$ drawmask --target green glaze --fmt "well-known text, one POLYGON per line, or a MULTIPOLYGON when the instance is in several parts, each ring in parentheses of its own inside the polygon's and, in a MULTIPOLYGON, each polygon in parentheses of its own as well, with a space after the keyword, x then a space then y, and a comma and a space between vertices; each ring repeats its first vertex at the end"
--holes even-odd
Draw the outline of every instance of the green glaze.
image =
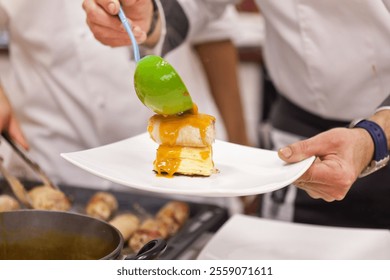
POLYGON ((191 97, 187 89, 179 75, 171 65, 161 57, 153 55, 149 55, 142 58, 137 64, 134 76, 134 83, 136 94, 143 104, 156 113, 166 115, 174 115, 192 109, 193 105, 191 97))

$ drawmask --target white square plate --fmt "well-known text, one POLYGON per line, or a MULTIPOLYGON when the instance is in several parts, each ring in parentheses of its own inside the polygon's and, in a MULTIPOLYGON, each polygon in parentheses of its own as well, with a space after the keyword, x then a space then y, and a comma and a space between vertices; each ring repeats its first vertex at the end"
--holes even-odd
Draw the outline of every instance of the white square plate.
POLYGON ((141 190, 159 193, 214 197, 229 197, 258 194, 273 191, 286 186, 293 182, 303 174, 310 166, 315 159, 312 157, 298 163, 288 164, 279 159, 277 152, 239 145, 217 140, 213 146, 213 158, 215 165, 219 172, 209 177, 199 177, 177 176, 170 178, 157 176, 153 170, 153 163, 158 145, 150 138, 148 132, 134 137, 111 144, 83 151, 61 154, 62 157, 79 167, 91 173, 116 183, 141 190))

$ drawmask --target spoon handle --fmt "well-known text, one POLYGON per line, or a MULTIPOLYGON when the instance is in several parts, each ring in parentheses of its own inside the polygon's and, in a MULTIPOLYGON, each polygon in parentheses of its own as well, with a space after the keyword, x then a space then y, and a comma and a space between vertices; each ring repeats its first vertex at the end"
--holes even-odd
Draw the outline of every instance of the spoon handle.
POLYGON ((123 25, 131 40, 133 46, 134 58, 137 63, 140 59, 140 55, 139 48, 133 33, 131 29, 130 23, 128 21, 125 15, 121 6, 120 6, 118 15, 123 25))

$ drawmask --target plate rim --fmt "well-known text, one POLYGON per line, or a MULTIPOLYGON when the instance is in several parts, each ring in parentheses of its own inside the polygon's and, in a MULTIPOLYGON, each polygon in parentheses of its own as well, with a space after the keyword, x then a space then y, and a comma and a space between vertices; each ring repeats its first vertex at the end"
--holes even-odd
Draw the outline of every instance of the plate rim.
MULTIPOLYGON (((311 165, 316 158, 313 156, 296 163, 286 165, 300 164, 303 167, 291 177, 276 184, 268 184, 257 187, 252 187, 244 189, 238 188, 234 189, 208 188, 199 188, 198 190, 193 188, 189 190, 185 188, 181 189, 175 188, 170 188, 162 189, 161 187, 147 186, 134 182, 124 181, 111 175, 107 175, 96 170, 85 164, 82 159, 77 160, 76 158, 86 152, 90 152, 94 150, 98 150, 107 149, 111 146, 126 142, 140 138, 141 140, 146 137, 151 141, 147 132, 108 144, 88 149, 73 152, 61 153, 60 156, 72 164, 87 172, 104 179, 130 188, 162 194, 182 195, 208 197, 232 197, 261 194, 274 191, 287 186, 300 177, 311 165)), ((276 151, 241 145, 221 140, 216 140, 216 143, 232 145, 239 148, 252 149, 263 152, 271 152, 277 155, 276 151)), ((162 179, 169 180, 175 179, 162 177, 162 179)), ((203 179, 207 180, 212 177, 206 177, 203 179)), ((218 176, 218 174, 214 174, 211 176, 218 176)))

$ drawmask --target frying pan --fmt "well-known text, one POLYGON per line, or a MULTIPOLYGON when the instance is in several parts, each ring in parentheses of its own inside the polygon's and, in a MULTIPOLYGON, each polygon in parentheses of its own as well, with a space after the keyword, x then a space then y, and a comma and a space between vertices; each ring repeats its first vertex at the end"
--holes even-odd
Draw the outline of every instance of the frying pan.
MULTIPOLYGON (((0 260, 75 260, 114 259, 122 258, 121 253, 124 242, 121 234, 116 228, 105 222, 85 215, 68 212, 37 210, 18 210, 0 213, 0 260)), ((130 256, 125 256, 126 259, 153 259, 158 257, 166 248, 166 244, 164 240, 152 240, 143 247, 136 255, 130 256)))

